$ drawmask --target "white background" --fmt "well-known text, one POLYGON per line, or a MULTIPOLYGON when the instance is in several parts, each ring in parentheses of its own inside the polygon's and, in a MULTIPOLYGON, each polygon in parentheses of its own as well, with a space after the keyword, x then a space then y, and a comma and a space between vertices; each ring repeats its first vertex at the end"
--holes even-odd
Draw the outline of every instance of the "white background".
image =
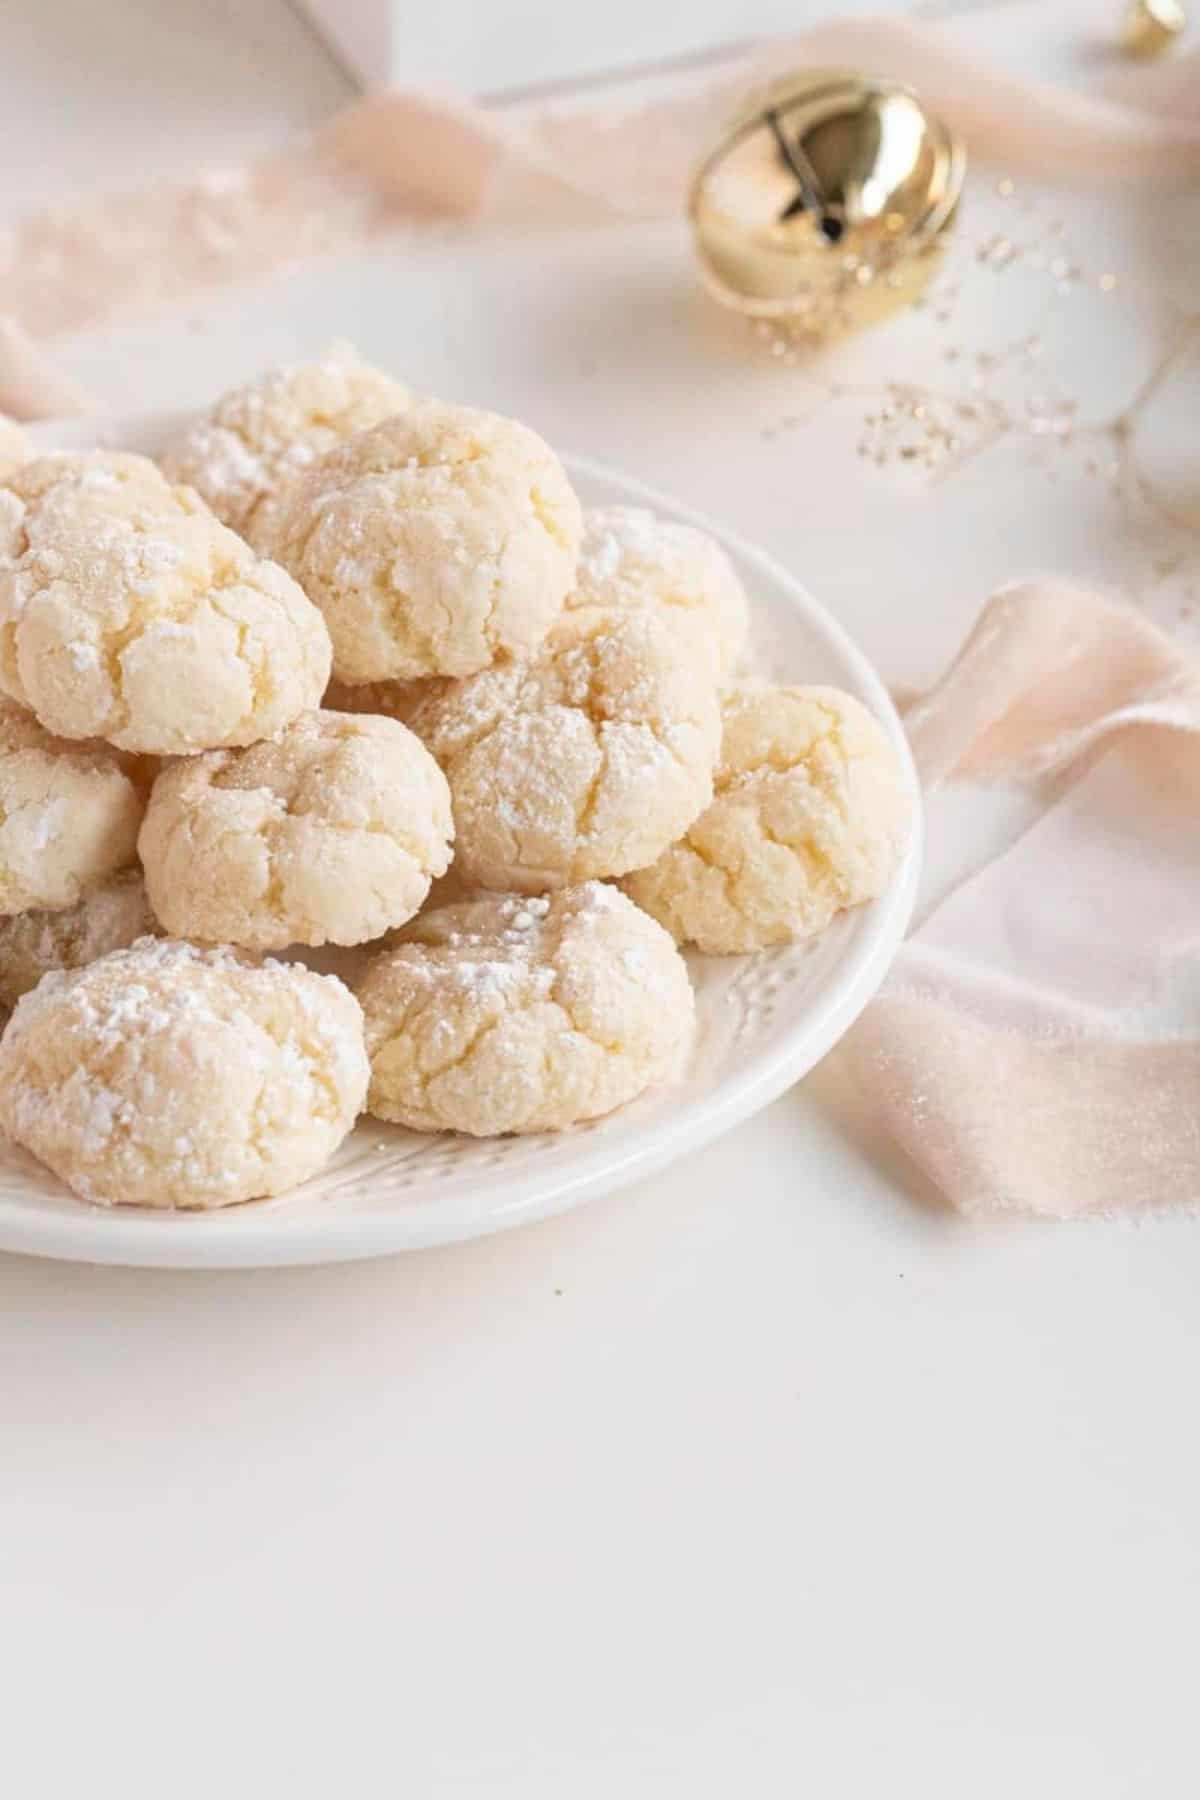
MULTIPOLYGON (((1194 1795, 1200 1469, 1195 1430, 1200 1232, 1189 1218, 1066 1229, 969 1227, 943 1210, 885 1146, 865 1138, 832 1065, 693 1163, 560 1221, 446 1252, 323 1270, 193 1277, 0 1260, 0 1782, 21 1800, 71 1795, 512 1796, 515 1800, 918 1795, 927 1800, 1194 1795)), ((992 581, 1036 565, 1103 575, 1108 540, 1002 451, 938 499, 773 434, 790 407, 781 372, 747 353, 693 295, 677 227, 525 242, 408 244, 61 347, 62 362, 107 404, 182 404, 340 330, 420 384, 523 413, 566 447, 624 465, 784 554, 841 613, 892 680, 924 680, 947 654, 992 581)), ((280 3, 0 1, 4 213, 241 156, 328 112, 346 87, 309 32, 280 3)), ((461 78, 493 86, 620 58, 562 7, 546 10, 552 58, 516 31, 490 74, 469 44, 461 78)), ((745 10, 706 5, 677 41, 746 35, 745 10)), ((1120 354, 1109 326, 1089 343, 1098 383, 1120 354)), ((458 68, 430 25, 413 64, 458 68)), ((650 9, 645 50, 658 55, 676 30, 650 9)), ((1013 43, 1047 8, 1007 7, 1013 43)))

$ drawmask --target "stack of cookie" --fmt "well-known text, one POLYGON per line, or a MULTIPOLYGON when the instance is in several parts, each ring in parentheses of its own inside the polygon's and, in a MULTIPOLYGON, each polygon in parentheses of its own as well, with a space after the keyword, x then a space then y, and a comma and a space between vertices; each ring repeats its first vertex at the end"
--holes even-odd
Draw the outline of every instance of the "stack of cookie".
POLYGON ((15 1008, 0 1045, 0 1125, 91 1201, 208 1207, 281 1192, 319 1169, 363 1109, 414 1129, 493 1134, 561 1129, 612 1110, 678 1071, 693 1034, 693 994, 679 946, 740 953, 822 930, 837 911, 880 893, 904 849, 909 811, 902 771, 880 726, 847 694, 742 681, 748 601, 724 553, 701 533, 625 507, 583 514, 559 460, 530 429, 490 413, 427 402, 345 350, 227 395, 154 463, 114 451, 26 458, 15 434, 0 443, 0 1001, 15 1008), (356 992, 295 960, 322 945, 370 946, 356 992))

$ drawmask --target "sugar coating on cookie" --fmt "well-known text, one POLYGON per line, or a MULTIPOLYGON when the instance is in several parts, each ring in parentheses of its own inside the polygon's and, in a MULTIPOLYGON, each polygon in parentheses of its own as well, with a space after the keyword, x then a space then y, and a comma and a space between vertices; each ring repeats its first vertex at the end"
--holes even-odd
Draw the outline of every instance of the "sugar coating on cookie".
POLYGON ((677 631, 706 642, 721 678, 730 675, 744 651, 748 632, 748 603, 743 586, 722 547, 699 529, 661 517, 641 507, 614 506, 585 510, 578 573, 567 607, 598 605, 606 607, 658 609, 665 621, 677 631))
POLYGON ((720 737, 719 704, 708 658, 680 642, 652 612, 582 609, 565 615, 538 658, 527 664, 506 663, 438 691, 412 715, 412 725, 442 764, 451 785, 462 875, 481 886, 537 893, 587 879, 617 876, 649 863, 684 831, 712 797, 712 774, 720 737))
POLYGON ((500 654, 527 655, 536 649, 559 613, 575 575, 580 531, 580 507, 557 457, 535 433, 511 419, 462 407, 426 404, 398 415, 324 456, 289 488, 274 552, 324 613, 333 640, 335 673, 340 681, 358 683, 439 675, 464 676, 487 666, 500 654))
POLYGON ((169 507, 177 503, 174 491, 150 459, 132 452, 94 449, 85 451, 43 451, 0 478, 0 544, 7 560, 23 545, 31 527, 36 527, 40 509, 66 511, 69 515, 84 505, 92 518, 130 519, 153 504, 169 507))
POLYGON ((656 862, 626 879, 625 890, 680 941, 715 954, 745 952, 819 933, 841 909, 875 898, 887 887, 904 852, 910 833, 912 802, 901 760, 876 718, 852 696, 830 687, 743 685, 725 696, 723 739, 712 804, 656 862))
POLYGON ((48 971, 81 969, 114 950, 124 948, 156 929, 139 869, 129 868, 86 895, 76 906, 60 911, 27 911, 0 919, 0 1006, 11 1009, 22 995, 32 990, 48 971))
POLYGON ((103 744, 66 742, 47 733, 31 714, 7 698, 0 698, 0 915, 18 914, 33 909, 56 911, 75 907, 82 897, 133 861, 145 803, 132 762, 103 744))
POLYGON ((408 927, 399 946, 379 954, 359 986, 372 1071, 368 1110, 418 1130, 454 1130, 477 1136, 555 1130, 610 1112, 652 1085, 677 1076, 694 1030, 694 1000, 686 968, 669 936, 615 889, 592 881, 545 898, 495 895, 428 913, 408 927))
POLYGON ((39 459, 16 470, 0 486, 0 688, 34 712, 47 728, 67 738, 99 737, 128 750, 174 755, 253 742, 282 728, 301 712, 319 704, 330 670, 330 643, 321 616, 282 568, 256 556, 236 535, 217 522, 190 488, 171 488, 148 458, 104 453, 39 459))
POLYGON ((351 345, 338 343, 316 361, 274 369, 220 397, 210 410, 185 428, 158 458, 169 481, 193 486, 219 519, 264 554, 271 555, 283 494, 291 482, 319 456, 350 437, 409 407, 413 401, 410 391, 393 377, 363 361, 351 345))
POLYGON ((155 1207, 213 1207, 283 1192, 319 1170, 351 1127, 365 1097, 368 1075, 359 1004, 341 982, 294 965, 255 962, 225 948, 207 950, 169 940, 143 939, 78 971, 49 974, 19 1002, 0 1043, 0 1126, 87 1201, 155 1207))
POLYGON ((220 751, 181 761, 164 770, 155 783, 138 844, 152 905, 164 927, 173 935, 258 949, 364 943, 411 919, 450 861, 453 830, 448 783, 432 756, 415 735, 392 718, 318 711, 304 715, 274 739, 239 752, 220 751))
POLYGON ((0 414, 0 478, 30 457, 31 451, 29 439, 20 425, 5 414, 0 414))

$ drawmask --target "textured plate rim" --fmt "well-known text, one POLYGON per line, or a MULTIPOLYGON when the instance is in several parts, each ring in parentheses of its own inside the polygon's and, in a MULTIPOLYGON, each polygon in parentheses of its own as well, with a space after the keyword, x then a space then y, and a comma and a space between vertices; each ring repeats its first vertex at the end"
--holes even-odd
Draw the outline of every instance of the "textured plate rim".
MULTIPOLYGON (((883 684, 865 655, 838 623, 787 570, 761 549, 640 481, 585 458, 563 456, 571 478, 622 490, 629 500, 704 530, 732 551, 739 563, 758 568, 854 675, 860 693, 888 732, 904 763, 914 802, 912 838, 905 859, 888 891, 863 911, 860 934, 841 969, 795 1027, 771 1052, 756 1056, 709 1092, 620 1144, 600 1139, 590 1146, 582 1139, 577 1155, 560 1171, 499 1173, 482 1188, 416 1208, 308 1216, 302 1224, 287 1225, 275 1209, 254 1219, 254 1202, 228 1213, 152 1213, 121 1209, 9 1213, 0 1193, 0 1249, 59 1260, 133 1266, 205 1269, 308 1265, 354 1260, 463 1241, 553 1216, 643 1179, 711 1142, 771 1102, 822 1059, 850 1027, 880 986, 904 936, 915 904, 921 859, 922 819, 918 781, 903 727, 883 684), (221 1233, 221 1219, 237 1220, 236 1231, 221 1233)), ((87 422, 91 442, 116 443, 170 427, 173 415, 157 414, 87 422)), ((82 437, 83 421, 63 421, 39 430, 49 440, 82 437)))

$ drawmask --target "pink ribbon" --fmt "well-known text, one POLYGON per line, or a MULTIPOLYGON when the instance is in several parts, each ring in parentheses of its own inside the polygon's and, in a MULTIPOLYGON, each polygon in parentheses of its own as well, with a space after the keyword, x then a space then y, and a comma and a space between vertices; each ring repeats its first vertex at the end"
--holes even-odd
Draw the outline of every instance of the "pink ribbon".
POLYGON ((1005 589, 992 600, 947 676, 907 714, 911 740, 927 789, 930 863, 925 910, 885 986, 843 1047, 865 1104, 948 1201, 968 1214, 1022 1211, 1058 1218, 1195 1201, 1200 1190, 1200 662, 1132 612, 1065 584, 1041 581, 1005 589))

